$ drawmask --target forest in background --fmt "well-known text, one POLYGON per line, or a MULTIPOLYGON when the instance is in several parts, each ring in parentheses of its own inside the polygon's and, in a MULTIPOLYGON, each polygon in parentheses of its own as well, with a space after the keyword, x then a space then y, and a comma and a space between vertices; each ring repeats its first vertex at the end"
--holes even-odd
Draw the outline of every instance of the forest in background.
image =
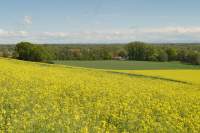
POLYGON ((190 64, 199 65, 200 63, 200 44, 186 44, 182 43, 166 44, 158 44, 139 42, 133 42, 126 44, 39 44, 34 44, 27 42, 22 42, 15 45, 0 45, 0 56, 5 57, 15 58, 23 60, 35 61, 42 62, 47 62, 52 63, 53 60, 125 60, 148 61, 157 61, 161 62, 172 61, 179 61, 190 64))

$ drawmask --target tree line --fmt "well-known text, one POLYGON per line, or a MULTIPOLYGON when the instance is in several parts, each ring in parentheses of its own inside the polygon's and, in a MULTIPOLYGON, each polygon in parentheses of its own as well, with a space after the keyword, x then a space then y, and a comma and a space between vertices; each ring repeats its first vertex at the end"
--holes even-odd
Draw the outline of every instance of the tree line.
POLYGON ((51 63, 54 60, 104 60, 119 59, 126 60, 149 61, 157 61, 161 62, 170 61, 179 61, 196 65, 200 65, 200 45, 193 45, 171 44, 173 45, 167 44, 150 44, 142 42, 132 42, 127 44, 119 45, 42 45, 34 44, 27 42, 21 42, 13 47, 9 46, 0 48, 0 56, 16 58, 22 60, 34 61, 41 62, 47 62, 51 63))
POLYGON ((115 48, 99 45, 100 46, 88 47, 72 47, 74 48, 64 45, 44 45, 32 44, 28 42, 20 42, 22 43, 18 43, 15 47, 14 53, 14 57, 18 59, 32 61, 45 62, 49 62, 52 60, 111 60, 115 52, 113 51, 116 51, 115 48))
POLYGON ((198 49, 190 48, 189 50, 187 46, 185 46, 179 47, 171 45, 166 46, 162 45, 163 46, 149 45, 148 44, 141 42, 132 42, 134 43, 130 43, 126 46, 127 56, 129 60, 148 61, 162 61, 160 62, 167 61, 179 61, 196 65, 200 65, 200 52, 198 49))

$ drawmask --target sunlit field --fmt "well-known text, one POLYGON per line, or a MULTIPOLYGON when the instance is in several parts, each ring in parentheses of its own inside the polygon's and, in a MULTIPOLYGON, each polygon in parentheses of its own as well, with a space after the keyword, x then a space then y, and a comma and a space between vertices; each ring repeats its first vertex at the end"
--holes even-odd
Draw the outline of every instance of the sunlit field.
POLYGON ((161 78, 171 79, 174 80, 181 81, 193 84, 199 84, 200 86, 200 70, 130 70, 132 71, 126 70, 120 70, 117 72, 122 72, 132 74, 142 75, 147 76, 151 76, 161 78))
POLYGON ((195 84, 200 82, 197 79, 199 75, 199 70, 181 72, 175 70, 178 74, 173 77, 170 73, 161 70, 157 72, 165 77, 178 79, 183 77, 185 81, 195 81, 190 84, 186 83, 154 78, 151 76, 160 76, 155 73, 150 73, 146 76, 139 76, 126 74, 114 73, 109 71, 71 67, 60 65, 50 65, 43 63, 34 63, 9 59, 0 58, 0 132, 84 132, 82 133, 92 132, 98 133, 107 132, 113 133, 118 132, 200 132, 200 86, 195 84))

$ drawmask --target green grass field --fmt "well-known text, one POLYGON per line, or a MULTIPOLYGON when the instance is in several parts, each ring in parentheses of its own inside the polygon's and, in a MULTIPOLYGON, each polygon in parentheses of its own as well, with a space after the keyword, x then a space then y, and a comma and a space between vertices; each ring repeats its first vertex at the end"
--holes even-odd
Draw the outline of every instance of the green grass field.
POLYGON ((200 66, 191 65, 185 64, 178 62, 159 62, 141 61, 55 61, 56 64, 62 64, 71 66, 84 67, 89 68, 104 69, 121 70, 155 70, 176 69, 200 69, 200 66))

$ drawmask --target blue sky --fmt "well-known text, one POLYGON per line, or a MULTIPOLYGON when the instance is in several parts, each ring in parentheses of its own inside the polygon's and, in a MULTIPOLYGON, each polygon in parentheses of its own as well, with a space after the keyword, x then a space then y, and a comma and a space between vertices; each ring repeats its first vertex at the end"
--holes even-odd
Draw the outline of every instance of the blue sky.
POLYGON ((138 41, 153 42, 200 42, 200 0, 1 0, 0 7, 0 43, 16 43, 22 41, 29 41, 39 43, 105 43, 138 41))

